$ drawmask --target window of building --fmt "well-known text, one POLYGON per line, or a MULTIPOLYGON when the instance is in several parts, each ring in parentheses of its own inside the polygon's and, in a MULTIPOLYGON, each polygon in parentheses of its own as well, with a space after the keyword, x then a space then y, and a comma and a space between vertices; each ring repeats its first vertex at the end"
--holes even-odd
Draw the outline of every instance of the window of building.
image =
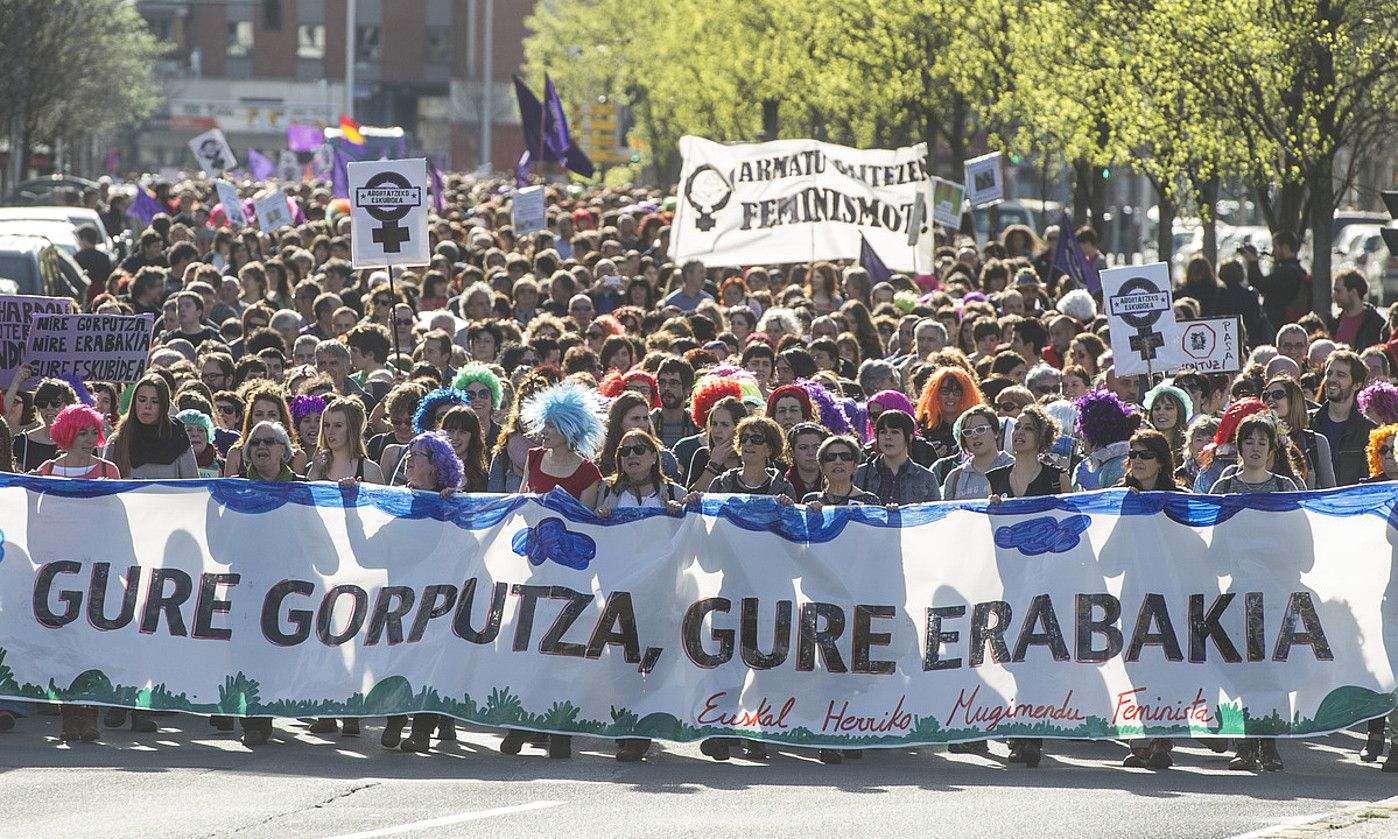
POLYGON ((325 29, 323 25, 317 24, 303 24, 298 26, 298 41, 297 52, 298 58, 316 60, 323 59, 325 54, 325 29))
POLYGON ((254 29, 252 21, 233 21, 228 23, 227 55, 231 57, 246 57, 250 55, 254 45, 254 29))
POLYGON ((381 31, 379 26, 373 25, 362 25, 356 27, 356 44, 355 57, 357 62, 368 63, 380 61, 382 52, 381 43, 381 31))
POLYGON ((449 27, 429 27, 427 31, 424 54, 427 63, 451 63, 451 33, 449 27))
POLYGON ((283 23, 283 5, 282 0, 263 0, 263 16, 264 28, 270 31, 281 31, 283 23))

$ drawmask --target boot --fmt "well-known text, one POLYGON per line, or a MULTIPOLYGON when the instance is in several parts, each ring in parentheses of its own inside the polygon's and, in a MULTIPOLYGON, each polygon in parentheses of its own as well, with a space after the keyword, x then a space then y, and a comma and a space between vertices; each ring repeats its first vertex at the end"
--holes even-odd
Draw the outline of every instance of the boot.
POLYGON ((767 747, 763 742, 755 740, 743 740, 744 753, 747 758, 755 760, 764 760, 768 759, 767 747))
POLYGON ((454 742, 458 739, 454 720, 448 717, 439 714, 439 719, 436 736, 440 742, 454 742))
POLYGON ((948 753, 953 754, 976 754, 989 755, 989 749, 988 742, 983 740, 958 743, 953 743, 948 745, 948 753))
POLYGON ((1381 771, 1385 773, 1398 773, 1398 749, 1393 748, 1391 744, 1388 755, 1385 759, 1381 767, 1381 771))
POLYGON ((60 739, 64 743, 80 740, 80 723, 79 719, 84 709, 74 705, 62 705, 61 710, 62 725, 60 739))
POLYGON ((261 746, 269 741, 273 728, 272 718, 267 717, 259 718, 244 718, 243 723, 242 743, 248 747, 261 746))
POLYGON ((1161 770, 1168 769, 1173 765, 1172 750, 1172 742, 1167 739, 1157 739, 1150 744, 1147 760, 1147 766, 1152 769, 1161 770))
POLYGON ((548 757, 552 759, 569 759, 571 756, 571 737, 566 735, 551 735, 548 736, 548 757))
POLYGON ((117 708, 113 707, 107 709, 103 716, 103 724, 109 728, 118 728, 126 724, 128 712, 125 708, 117 708))
POLYGON ((12 730, 15 725, 15 716, 12 712, 6 711, 0 711, 0 732, 6 732, 12 730))
POLYGON ((361 724, 359 719, 346 719, 342 720, 342 727, 341 732, 343 736, 350 737, 356 737, 360 735, 361 731, 361 724))
POLYGON ((1122 766, 1128 768, 1144 768, 1148 766, 1148 761, 1150 757, 1150 750, 1147 748, 1136 747, 1130 749, 1128 756, 1122 761, 1122 766))
POLYGON ((316 718, 308 728, 309 733, 316 734, 326 734, 335 733, 339 730, 337 720, 330 718, 316 718))
POLYGON ((234 730, 235 725, 233 717, 229 716, 216 715, 209 718, 209 722, 217 731, 224 732, 229 732, 234 730))
POLYGON ((1270 772, 1283 771, 1284 767, 1277 747, 1276 738, 1266 738, 1261 741, 1259 752, 1259 761, 1263 770, 1270 772))
POLYGON ((426 713, 420 713, 413 716, 411 732, 408 738, 404 739, 401 744, 401 749, 406 752, 412 752, 425 753, 430 751, 430 743, 431 735, 438 722, 436 714, 426 713))
POLYGON ((507 730, 499 746, 499 750, 502 754, 511 755, 518 755, 521 751, 523 746, 529 739, 530 733, 522 730, 507 730))
POLYGON ((151 712, 143 711, 132 711, 130 730, 135 733, 154 733, 158 731, 158 726, 152 718, 151 712))
POLYGON ((843 756, 840 750, 830 749, 820 749, 818 755, 821 762, 828 765, 836 765, 843 763, 843 756))
POLYGON ((1255 772, 1260 771, 1261 767, 1258 758, 1258 741, 1254 739, 1238 740, 1236 756, 1228 763, 1228 769, 1232 771, 1244 771, 1255 772))
POLYGON ((700 752, 716 761, 727 761, 730 756, 730 748, 728 738, 709 738, 700 742, 700 752))
POLYGON ((1026 768, 1032 769, 1037 768, 1040 764, 1042 756, 1042 739, 1026 739, 1021 749, 1021 754, 1026 768))
POLYGON ((1367 737, 1365 746, 1360 754, 1360 760, 1367 763, 1375 762, 1383 755, 1385 743, 1384 738, 1386 720, 1383 716, 1367 721, 1367 737))
POLYGON ((382 748, 391 749, 397 748, 401 742, 403 726, 408 723, 408 717, 404 715, 388 716, 381 740, 382 748))
POLYGON ((615 758, 618 762, 639 762, 643 760, 650 744, 650 740, 644 739, 623 739, 617 741, 617 750, 615 758))

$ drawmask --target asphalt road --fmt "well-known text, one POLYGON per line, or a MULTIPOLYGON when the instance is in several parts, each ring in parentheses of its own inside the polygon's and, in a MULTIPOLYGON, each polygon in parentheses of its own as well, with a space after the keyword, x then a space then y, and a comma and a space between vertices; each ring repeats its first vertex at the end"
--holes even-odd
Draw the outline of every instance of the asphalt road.
MULTIPOLYGON (((327 837, 528 835, 533 836, 820 836, 1091 837, 1257 837, 1352 806, 1398 794, 1398 777, 1356 760, 1361 736, 1352 732, 1312 741, 1282 742, 1287 771, 1257 775, 1227 772, 1227 758, 1190 743, 1176 749, 1176 768, 1160 772, 1119 766, 1125 747, 1115 742, 1049 742, 1042 767, 1032 770, 1006 764, 1004 745, 993 744, 991 757, 949 754, 942 748, 885 750, 840 765, 824 766, 809 751, 781 750, 765 763, 738 758, 717 765, 691 745, 654 747, 644 764, 618 764, 610 741, 579 739, 573 760, 549 760, 532 747, 516 758, 498 754, 496 733, 465 729, 461 740, 427 756, 387 751, 378 746, 379 724, 371 724, 360 738, 310 736, 300 723, 279 723, 273 742, 251 751, 234 734, 217 733, 201 719, 168 715, 155 735, 106 730, 99 744, 58 744, 58 718, 40 716, 0 735, 0 836, 327 837)), ((1398 836, 1397 818, 1326 831, 1328 835, 1398 836)))

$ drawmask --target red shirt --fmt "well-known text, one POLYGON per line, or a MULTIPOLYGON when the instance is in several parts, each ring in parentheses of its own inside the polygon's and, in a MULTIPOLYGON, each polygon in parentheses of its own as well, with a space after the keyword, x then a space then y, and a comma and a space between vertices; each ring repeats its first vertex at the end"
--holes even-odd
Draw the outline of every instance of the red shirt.
POLYGON ((575 498, 580 499, 584 491, 602 478, 601 473, 593 462, 584 458, 572 475, 562 478, 547 474, 541 469, 541 462, 546 449, 539 447, 529 449, 527 460, 527 484, 530 492, 544 494, 556 487, 563 489, 575 498))

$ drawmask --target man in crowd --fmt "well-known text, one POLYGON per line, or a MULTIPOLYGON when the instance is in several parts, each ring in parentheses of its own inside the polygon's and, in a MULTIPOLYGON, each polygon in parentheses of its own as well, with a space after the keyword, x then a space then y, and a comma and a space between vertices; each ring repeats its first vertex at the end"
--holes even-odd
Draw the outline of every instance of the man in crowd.
POLYGON ((1370 475, 1366 452, 1370 432, 1377 426, 1356 409, 1356 394, 1364 386, 1368 373, 1368 368, 1357 353, 1350 350, 1337 349, 1326 358, 1321 389, 1322 404, 1311 414, 1310 429, 1325 436, 1329 446, 1338 486, 1355 485, 1370 475))
POLYGON ((1328 319, 1328 328, 1337 343, 1347 345, 1358 351, 1381 342, 1381 333, 1385 324, 1384 319, 1372 305, 1367 302, 1368 284, 1362 273, 1352 268, 1341 272, 1335 277, 1332 292, 1332 302, 1339 310, 1339 316, 1328 319))

